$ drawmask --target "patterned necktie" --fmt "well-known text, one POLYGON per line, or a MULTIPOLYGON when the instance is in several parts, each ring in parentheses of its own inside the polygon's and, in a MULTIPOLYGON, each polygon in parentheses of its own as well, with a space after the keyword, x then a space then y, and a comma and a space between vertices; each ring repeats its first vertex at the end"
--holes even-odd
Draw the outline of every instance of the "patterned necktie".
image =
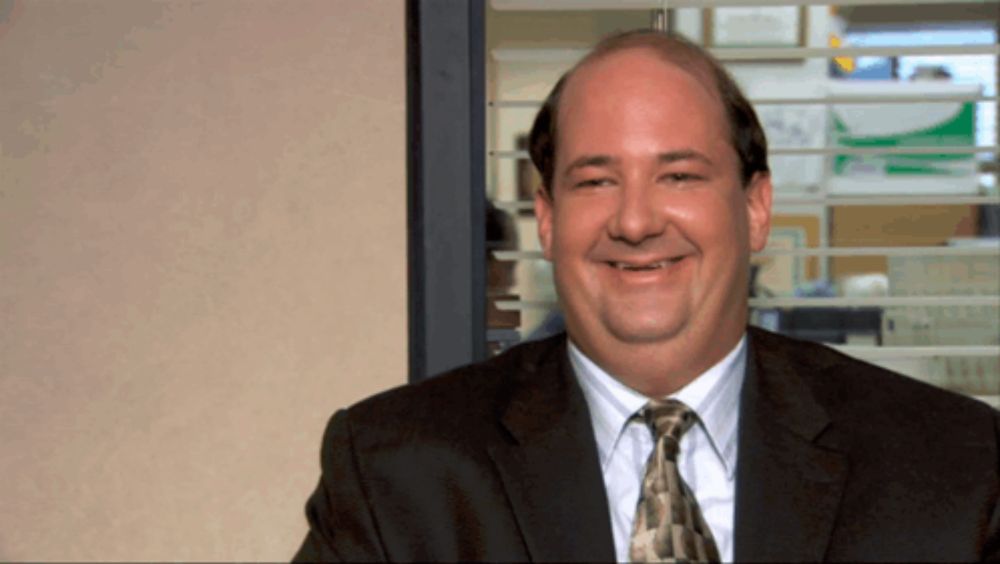
POLYGON ((636 513, 630 545, 630 559, 634 562, 663 562, 698 561, 719 562, 720 558, 713 536, 698 507, 696 499, 679 474, 677 464, 680 438, 695 422, 697 417, 692 410, 676 399, 651 400, 640 413, 652 430, 657 444, 648 461, 636 513))

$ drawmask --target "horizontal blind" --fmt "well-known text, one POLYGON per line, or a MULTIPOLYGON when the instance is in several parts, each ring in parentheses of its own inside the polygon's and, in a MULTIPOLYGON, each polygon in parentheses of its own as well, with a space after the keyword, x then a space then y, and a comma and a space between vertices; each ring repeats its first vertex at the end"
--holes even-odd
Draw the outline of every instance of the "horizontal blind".
POLYGON ((532 195, 538 179, 529 162, 525 139, 535 112, 558 76, 585 54, 589 46, 610 30, 648 26, 654 20, 671 22, 672 29, 704 44, 713 24, 731 8, 752 9, 796 8, 801 41, 783 46, 706 44, 742 85, 767 129, 775 184, 774 225, 768 247, 753 257, 757 286, 750 303, 753 323, 799 337, 824 341, 848 354, 1000 405, 1000 194, 997 190, 997 41, 996 2, 861 0, 830 3, 810 0, 779 1, 493 0, 488 11, 488 195, 508 234, 490 242, 491 269, 507 273, 492 277, 490 334, 496 350, 543 332, 559 318, 550 265, 543 258, 536 239, 532 195), (936 137, 902 130, 863 131, 870 117, 881 113, 902 122, 938 119, 923 125, 950 133, 936 137), (936 22, 943 4, 972 14, 968 21, 936 22), (864 21, 861 12, 874 6, 892 10, 891 23, 864 21), (860 80, 869 66, 896 71, 882 80, 860 80))

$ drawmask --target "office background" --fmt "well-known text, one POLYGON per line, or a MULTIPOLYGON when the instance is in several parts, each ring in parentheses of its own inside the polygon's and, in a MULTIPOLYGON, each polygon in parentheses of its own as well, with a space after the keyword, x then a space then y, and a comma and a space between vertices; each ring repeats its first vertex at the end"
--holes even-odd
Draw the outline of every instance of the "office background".
POLYGON ((759 257, 754 319, 761 325, 829 342, 934 383, 997 403, 998 301, 996 223, 997 2, 844 0, 836 11, 820 0, 769 2, 671 0, 489 0, 211 0, 207 2, 102 0, 0 0, 0 445, 0 560, 285 560, 306 531, 302 506, 318 474, 318 441, 328 414, 362 397, 489 354, 536 334, 555 314, 546 263, 539 260, 528 199, 534 181, 519 144, 540 98, 584 46, 611 30, 655 25, 681 31, 725 51, 742 42, 749 59, 726 62, 763 113, 774 147, 806 150, 778 155, 780 220, 768 251, 759 257), (869 147, 844 148, 829 133, 833 106, 906 107, 913 91, 865 91, 868 78, 975 107, 975 127, 941 145, 965 167, 951 181, 913 190, 905 177, 892 193, 864 193, 865 176, 882 156, 869 147), (748 37, 745 17, 766 19, 778 34, 748 37), (833 172, 832 162, 851 152, 876 160, 842 161, 861 178, 833 172), (834 37, 854 55, 831 60, 834 37), (851 82, 843 92, 827 81, 851 82))
POLYGON ((561 327, 549 264, 539 251, 531 198, 539 178, 528 161, 526 142, 533 115, 560 74, 602 35, 621 29, 653 27, 679 32, 710 49, 736 78, 756 108, 767 134, 775 194, 773 224, 767 248, 752 258, 751 323, 796 337, 824 342, 848 354, 1000 407, 1000 197, 997 190, 997 31, 1000 3, 916 0, 904 6, 895 0, 792 0, 764 2, 737 0, 547 0, 491 0, 486 8, 487 154, 484 187, 497 228, 488 242, 491 273, 498 271, 488 285, 488 347, 495 351, 561 327))

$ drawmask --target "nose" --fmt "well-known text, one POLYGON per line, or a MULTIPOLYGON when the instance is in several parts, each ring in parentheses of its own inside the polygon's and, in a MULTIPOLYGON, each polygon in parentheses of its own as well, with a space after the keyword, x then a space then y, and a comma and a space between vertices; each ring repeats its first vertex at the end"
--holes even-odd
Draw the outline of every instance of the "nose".
POLYGON ((631 184, 625 186, 620 190, 616 208, 608 223, 608 235, 613 239, 636 245, 647 239, 662 234, 665 227, 665 217, 658 211, 654 201, 653 187, 642 184, 631 184))

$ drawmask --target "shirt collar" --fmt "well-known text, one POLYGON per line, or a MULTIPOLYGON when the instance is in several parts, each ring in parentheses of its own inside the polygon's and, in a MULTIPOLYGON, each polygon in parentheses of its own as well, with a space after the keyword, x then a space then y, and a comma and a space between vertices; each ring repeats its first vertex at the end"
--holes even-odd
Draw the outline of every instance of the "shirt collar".
MULTIPOLYGON (((735 472, 739 399, 746 368, 746 334, 734 348, 721 360, 680 390, 669 396, 683 402, 696 412, 716 454, 725 466, 728 479, 732 479, 735 472)), ((606 467, 630 418, 648 402, 649 398, 622 383, 598 366, 569 341, 568 346, 570 360, 589 407, 602 468, 606 467)))

